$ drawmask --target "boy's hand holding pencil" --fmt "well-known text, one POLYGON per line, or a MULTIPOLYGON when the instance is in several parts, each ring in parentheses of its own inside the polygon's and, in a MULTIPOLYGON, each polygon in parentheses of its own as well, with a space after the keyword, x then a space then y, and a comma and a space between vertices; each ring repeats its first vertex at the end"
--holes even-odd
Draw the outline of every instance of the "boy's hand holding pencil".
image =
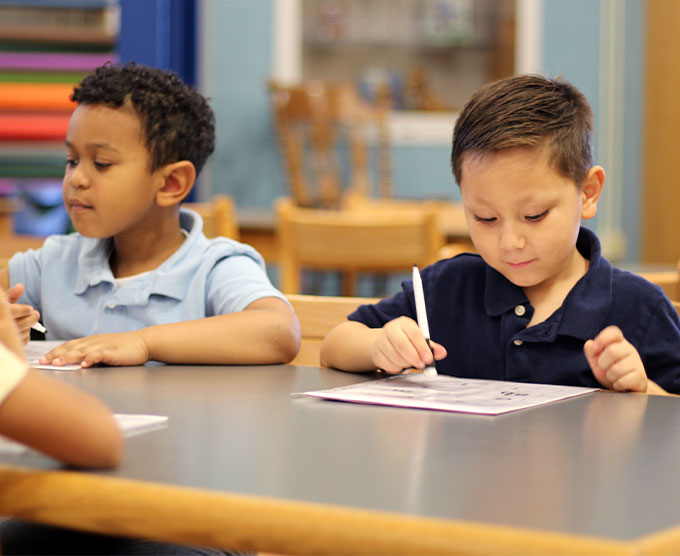
POLYGON ((431 340, 428 345, 417 322, 409 317, 402 316, 387 323, 380 330, 372 345, 371 354, 372 360, 376 367, 390 374, 397 374, 406 368, 412 368, 423 369, 431 364, 436 360, 444 359, 447 354, 446 349, 441 345, 431 340))

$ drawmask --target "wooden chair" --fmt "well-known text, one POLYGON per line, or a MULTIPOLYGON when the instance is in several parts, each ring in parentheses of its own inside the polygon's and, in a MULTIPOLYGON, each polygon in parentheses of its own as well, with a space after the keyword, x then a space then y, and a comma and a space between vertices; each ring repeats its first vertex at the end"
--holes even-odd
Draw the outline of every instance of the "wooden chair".
POLYGON ((444 240, 438 225, 436 210, 426 204, 418 210, 382 211, 375 212, 311 209, 294 206, 290 199, 280 199, 277 204, 277 235, 279 250, 279 287, 285 294, 301 292, 301 272, 303 268, 322 270, 339 270, 345 274, 343 294, 347 296, 355 295, 355 280, 357 272, 385 272, 411 269, 413 264, 425 266, 436 261, 444 240))
POLYGON ((204 224, 203 230, 206 237, 211 238, 221 236, 239 240, 239 232, 235 204, 232 198, 227 195, 220 194, 213 197, 211 201, 205 202, 185 203, 184 206, 195 211, 202 217, 204 224))
POLYGON ((391 196, 391 179, 389 142, 386 118, 387 110, 383 105, 372 107, 361 101, 354 87, 348 84, 330 84, 315 80, 293 86, 285 86, 271 81, 269 87, 271 103, 277 136, 285 167, 291 195, 297 205, 308 207, 338 208, 345 190, 353 191, 368 196, 371 186, 371 173, 369 135, 377 135, 379 185, 381 196, 391 196), (342 153, 349 161, 349 180, 343 180, 342 153))
POLYGON ((291 364, 300 365, 318 366, 321 343, 326 334, 336 325, 345 321, 347 316, 361 304, 378 302, 379 298, 337 297, 302 295, 291 294, 286 296, 292 305, 300 321, 302 337, 301 348, 298 354, 291 364))
POLYGON ((469 236, 465 215, 462 203, 453 201, 364 197, 353 195, 349 195, 344 198, 343 207, 347 210, 368 212, 372 213, 385 210, 393 212, 401 210, 420 210, 424 206, 433 207, 437 214, 437 221, 440 228, 445 237, 445 243, 438 254, 438 259, 449 258, 464 252, 476 252, 469 236))
POLYGON ((676 299, 680 298, 680 285, 678 273, 677 271, 644 271, 636 273, 649 281, 661 287, 669 298, 670 299, 676 299))

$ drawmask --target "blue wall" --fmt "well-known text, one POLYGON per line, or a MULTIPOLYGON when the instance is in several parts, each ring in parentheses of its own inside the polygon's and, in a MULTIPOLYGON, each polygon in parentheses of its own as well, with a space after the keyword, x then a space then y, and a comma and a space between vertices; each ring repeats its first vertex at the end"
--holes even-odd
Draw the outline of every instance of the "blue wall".
POLYGON ((207 92, 211 97, 217 120, 217 144, 215 153, 211 159, 212 193, 226 192, 232 195, 240 206, 255 207, 271 207, 273 198, 284 194, 285 188, 279 167, 277 147, 274 138, 267 94, 267 82, 271 74, 272 28, 272 8, 270 0, 219 0, 211 2, 210 11, 213 27, 209 30, 212 44, 208 57, 211 86, 207 92))
MULTIPOLYGON (((601 2, 592 0, 544 0, 543 70, 546 75, 563 77, 574 84, 586 95, 594 110, 596 121, 596 136, 600 131, 598 127, 598 116, 606 107, 600 105, 600 63, 607 63, 599 58, 600 48, 601 2)), ((625 61, 624 77, 623 160, 621 191, 622 216, 619 224, 624 233, 627 247, 625 258, 629 260, 639 260, 639 242, 641 213, 640 192, 643 142, 641 135, 643 100, 645 11, 642 0, 608 0, 623 3, 625 10, 625 52, 621 53, 625 61)), ((594 161, 598 164, 597 139, 594 161)), ((605 185, 603 195, 612 194, 605 185)), ((597 219, 591 224, 597 230, 597 219)))

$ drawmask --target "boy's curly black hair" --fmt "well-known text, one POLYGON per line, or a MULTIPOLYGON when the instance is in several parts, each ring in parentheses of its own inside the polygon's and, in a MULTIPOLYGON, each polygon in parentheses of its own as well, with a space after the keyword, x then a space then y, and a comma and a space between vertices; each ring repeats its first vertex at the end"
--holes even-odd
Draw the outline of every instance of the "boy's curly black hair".
POLYGON ((151 161, 151 172, 164 165, 182 160, 188 160, 193 163, 198 174, 215 148, 215 122, 214 113, 203 96, 187 85, 173 72, 149 67, 131 62, 124 65, 108 63, 98 68, 75 87, 70 99, 80 104, 87 105, 102 104, 118 108, 129 102, 140 119, 151 161))

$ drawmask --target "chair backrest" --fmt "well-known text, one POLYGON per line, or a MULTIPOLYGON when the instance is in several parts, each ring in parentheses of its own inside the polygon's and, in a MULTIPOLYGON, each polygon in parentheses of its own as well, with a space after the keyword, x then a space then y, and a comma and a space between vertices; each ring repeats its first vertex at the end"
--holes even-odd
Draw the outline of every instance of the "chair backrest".
POLYGON ((294 206, 289 198, 277 201, 277 237, 279 245, 279 285, 284 293, 300 293, 300 276, 302 268, 348 271, 384 271, 409 270, 413 264, 424 266, 437 261, 439 251, 444 242, 444 237, 437 223, 437 211, 425 203, 419 210, 380 211, 376 212, 310 209, 294 206))
POLYGON ((347 316, 361 304, 378 302, 379 298, 335 297, 316 296, 291 294, 286 296, 292 305, 300 321, 302 337, 301 348, 298 354, 291 364, 317 366, 319 365, 319 354, 322 341, 326 334, 336 325, 345 321, 347 316))
POLYGON ((344 198, 343 208, 355 211, 367 211, 373 213, 383 210, 393 211, 406 210, 420 210, 425 204, 435 209, 439 226, 446 239, 446 244, 442 247, 438 259, 448 258, 464 252, 477 252, 469 236, 464 208, 461 202, 446 200, 430 200, 364 197, 353 195, 349 195, 344 198))
POLYGON ((672 303, 674 307, 679 314, 680 314, 680 301, 672 301, 672 303))
POLYGON ((220 194, 214 196, 211 201, 205 202, 185 203, 184 207, 194 210, 202 217, 204 225, 203 230, 206 237, 211 238, 222 236, 237 240, 239 239, 239 232, 235 204, 231 196, 220 194))
POLYGON ((377 136, 378 170, 381 195, 391 195, 391 176, 388 131, 386 120, 387 109, 382 106, 374 107, 362 102, 354 87, 349 84, 330 84, 316 80, 288 87, 273 81, 268 85, 277 135, 289 183, 290 194, 298 205, 308 207, 338 208, 344 190, 351 190, 367 196, 371 186, 369 137, 371 133, 377 136), (347 187, 343 187, 342 155, 343 149, 349 162, 349 177, 347 187))

